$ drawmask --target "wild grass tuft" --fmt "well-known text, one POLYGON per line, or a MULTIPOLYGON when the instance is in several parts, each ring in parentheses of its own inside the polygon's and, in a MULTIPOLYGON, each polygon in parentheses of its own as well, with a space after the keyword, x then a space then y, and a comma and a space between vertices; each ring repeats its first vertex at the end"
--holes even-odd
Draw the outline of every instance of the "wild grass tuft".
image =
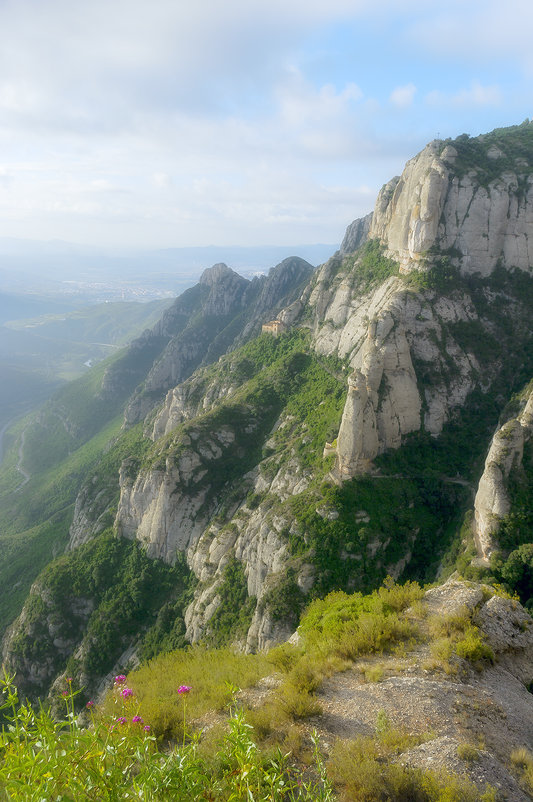
POLYGON ((521 780, 527 791, 531 794, 533 794, 533 753, 523 746, 522 748, 513 750, 510 757, 513 764, 515 766, 521 771, 521 780))

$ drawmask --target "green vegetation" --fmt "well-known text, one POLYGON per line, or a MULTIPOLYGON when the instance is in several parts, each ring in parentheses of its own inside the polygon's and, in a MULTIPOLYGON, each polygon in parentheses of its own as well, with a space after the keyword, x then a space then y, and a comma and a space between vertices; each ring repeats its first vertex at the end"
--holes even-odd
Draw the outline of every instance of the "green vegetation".
POLYGON ((430 290, 442 292, 449 292, 461 286, 462 280, 460 274, 459 269, 452 264, 449 255, 437 249, 428 251, 426 260, 422 263, 421 268, 413 270, 403 277, 404 282, 408 289, 418 292, 425 290, 430 290))
POLYGON ((217 587, 216 593, 220 600, 219 605, 209 622, 209 631, 207 640, 211 645, 220 646, 245 637, 251 623, 256 604, 256 598, 248 596, 246 576, 242 562, 233 557, 228 563, 224 570, 222 583, 217 587))
POLYGON ((388 745, 386 738, 360 736, 356 739, 347 743, 338 742, 334 748, 328 767, 329 774, 339 795, 339 802, 438 802, 496 802, 497 798, 496 791, 487 786, 484 793, 480 793, 474 785, 466 779, 444 773, 406 767, 396 762, 385 762, 394 758, 397 752, 388 745))
POLYGON ((447 674, 458 674, 462 659, 481 671, 485 665, 494 663, 495 658, 493 650, 485 641, 481 632, 472 622, 472 612, 465 608, 461 612, 445 616, 431 617, 428 622, 428 633, 431 640, 431 652, 432 658, 426 665, 426 669, 437 669, 442 670, 447 674))
POLYGON ((447 546, 456 522, 458 501, 464 503, 463 487, 430 478, 405 478, 360 476, 339 486, 326 483, 290 499, 287 504, 298 525, 287 537, 292 554, 312 562, 316 567, 316 577, 311 593, 312 598, 321 597, 335 589, 370 591, 379 584, 409 549, 412 553, 408 576, 428 581, 433 578, 440 557, 447 546))
MULTIPOLYGON (((99 463, 110 439, 119 432, 121 420, 118 418, 102 429, 100 433, 82 445, 64 459, 39 473, 32 473, 29 482, 17 491, 23 477, 13 468, 17 458, 17 442, 13 445, 7 455, 0 474, 0 542, 2 546, 3 559, 0 565, 0 580, 2 587, 10 591, 3 594, 0 604, 0 626, 5 627, 19 612, 31 585, 40 571, 50 560, 53 555, 63 551, 68 541, 68 532, 71 522, 76 496, 83 482, 99 463)), ((110 451, 102 461, 102 466, 108 465, 109 471, 108 478, 117 493, 118 484, 115 468, 111 463, 112 456, 110 451)), ((25 421, 18 423, 19 432, 24 431, 25 421)))
POLYGON ((53 556, 63 551, 66 545, 76 497, 82 485, 88 481, 92 493, 99 496, 99 510, 105 517, 100 522, 100 529, 113 523, 114 507, 118 499, 118 470, 124 457, 139 460, 146 446, 141 426, 121 433, 121 397, 106 401, 100 397, 104 372, 114 360, 108 360, 78 380, 61 389, 40 413, 20 420, 6 436, 7 449, 0 472, 0 541, 4 558, 0 566, 0 582, 7 591, 0 600, 0 628, 5 628, 18 613, 33 581, 53 556), (19 459, 30 474, 30 480, 21 487, 22 476, 16 468, 19 459))
POLYGON ((515 749, 511 754, 511 762, 520 772, 523 786, 526 793, 533 794, 533 754, 526 748, 515 749))
POLYGON ((58 391, 26 428, 24 454, 34 473, 38 473, 56 465, 60 461, 89 440, 120 413, 125 397, 108 397, 101 393, 104 374, 118 357, 113 357, 99 364, 81 378, 67 384, 58 391))
MULTIPOLYGON (((203 646, 194 646, 187 649, 159 655, 128 675, 128 685, 133 688, 140 712, 145 720, 150 723, 152 733, 161 738, 182 741, 184 732, 183 699, 177 695, 176 688, 181 681, 191 684, 195 691, 186 698, 187 716, 190 721, 197 721, 210 712, 221 712, 227 709, 233 698, 236 687, 243 689, 253 686, 259 679, 267 674, 271 667, 264 654, 248 655, 225 648, 217 649, 208 649, 203 646)), ((106 698, 104 708, 109 714, 115 709, 115 696, 111 693, 106 698)))
POLYGON ((358 289, 363 292, 369 289, 372 285, 381 283, 391 276, 399 275, 399 265, 395 261, 384 256, 384 248, 378 239, 369 240, 358 250, 354 256, 349 256, 343 264, 344 267, 352 265, 354 275, 358 283, 358 289))
POLYGON ((517 593, 521 601, 529 610, 533 610, 533 442, 530 440, 525 443, 521 468, 512 471, 508 485, 508 490, 512 511, 503 519, 498 532, 498 540, 501 551, 493 558, 491 567, 497 580, 501 582, 511 591, 517 593))
MULTIPOLYGON (((481 793, 467 780, 447 774, 405 767, 397 760, 402 753, 432 738, 431 734, 412 735, 392 727, 384 711, 377 715, 375 735, 333 745, 327 763, 321 755, 316 737, 302 736, 292 722, 321 712, 315 693, 326 676, 346 668, 363 655, 387 653, 413 646, 426 635, 422 614, 416 610, 424 591, 415 582, 399 586, 389 581, 371 595, 335 593, 311 605, 302 619, 300 647, 283 644, 266 656, 237 654, 227 649, 191 648, 159 656, 128 676, 118 676, 101 709, 88 702, 89 729, 81 729, 75 710, 79 696, 72 690, 73 680, 67 677, 62 697, 67 717, 54 721, 43 708, 38 712, 19 702, 8 677, 4 680, 5 714, 11 725, 1 735, 3 751, 0 761, 0 798, 19 800, 61 799, 99 799, 224 800, 349 801, 496 802, 495 792, 488 787, 481 793), (272 662, 282 674, 282 682, 264 705, 246 713, 236 707, 236 688, 249 688, 270 671, 272 662), (224 714, 213 728, 199 736, 191 726, 202 727, 207 714, 212 723, 214 710, 224 714), (234 707, 228 721, 227 707, 234 707)), ((468 614, 428 623, 454 636, 457 648, 472 625, 468 614)), ((523 749, 511 757, 527 783, 531 760, 523 749)), ((477 749, 462 743, 457 755, 468 762, 477 759, 477 749)))
POLYGON ((533 126, 526 120, 520 125, 503 128, 498 128, 487 134, 472 138, 465 133, 453 140, 445 140, 443 147, 449 144, 456 149, 458 156, 454 164, 454 173, 460 178, 471 170, 475 170, 481 184, 486 187, 493 181, 499 178, 504 171, 509 171, 529 174, 533 168, 531 164, 531 154, 533 146, 533 126), (498 148, 502 154, 499 158, 489 158, 488 153, 491 148, 498 148))
POLYGON ((215 802, 245 800, 261 802, 277 799, 289 802, 333 802, 333 793, 316 743, 314 764, 316 779, 306 779, 281 752, 263 755, 250 737, 249 728, 238 711, 230 717, 228 730, 208 756, 200 755, 196 741, 165 751, 159 750, 149 728, 135 712, 135 700, 131 696, 124 698, 118 693, 116 714, 99 720, 93 712, 91 729, 81 729, 74 713, 74 694, 69 683, 65 698, 66 715, 63 721, 56 721, 43 709, 36 711, 26 704, 19 705, 14 687, 7 680, 4 684, 5 706, 11 710, 11 727, 0 735, 2 754, 0 762, 0 799, 18 802, 39 802, 43 800, 123 800, 132 799, 191 802, 209 799, 215 802))
MULTIPOLYGON (((46 659, 51 676, 65 668, 65 651, 54 643, 58 639, 74 648, 83 637, 84 643, 83 656, 69 659, 67 669, 70 674, 95 679, 109 671, 130 640, 153 622, 159 609, 166 600, 174 601, 175 616, 181 616, 188 599, 189 572, 182 560, 172 567, 158 560, 149 560, 139 543, 117 538, 109 531, 53 562, 42 573, 34 593, 30 595, 26 608, 26 618, 12 644, 13 656, 39 661, 46 659)), ((154 649, 155 634, 151 634, 149 644, 154 649)), ((36 689, 28 685, 26 691, 35 693, 36 689)))
POLYGON ((408 641, 417 638, 417 629, 406 619, 402 619, 399 614, 424 594, 421 588, 416 582, 409 582, 404 585, 396 585, 390 581, 367 596, 360 593, 349 595, 341 591, 330 593, 326 598, 312 602, 302 618, 299 630, 308 649, 321 653, 333 654, 344 659, 353 660, 363 654, 381 653, 389 650, 400 641, 408 641))

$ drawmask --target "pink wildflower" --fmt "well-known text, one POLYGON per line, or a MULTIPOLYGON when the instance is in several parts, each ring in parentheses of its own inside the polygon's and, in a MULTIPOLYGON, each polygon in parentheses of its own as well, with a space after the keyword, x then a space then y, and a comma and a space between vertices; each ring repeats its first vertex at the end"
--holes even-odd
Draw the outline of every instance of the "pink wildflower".
POLYGON ((94 708, 95 702, 91 700, 86 703, 86 707, 87 709, 91 709, 93 706, 94 708))
POLYGON ((177 690, 178 694, 182 695, 187 694, 192 690, 192 686, 180 685, 177 690))
POLYGON ((120 724, 126 724, 127 722, 127 718, 125 717, 119 717, 115 720, 120 724))
POLYGON ((73 679, 72 677, 65 677, 65 681, 68 683, 72 683, 73 679))
POLYGON ((149 732, 151 728, 150 729, 150 725, 145 725, 143 729, 145 730, 143 731, 149 732))
POLYGON ((142 724, 143 722, 143 720, 141 716, 137 715, 132 718, 132 723, 138 723, 142 724))
POLYGON ((121 692, 122 697, 125 698, 131 697, 135 694, 131 688, 123 688, 121 692))
POLYGON ((118 685, 121 685, 125 683, 127 678, 126 677, 125 675, 117 675, 116 677, 115 675, 114 683, 118 685))
POLYGON ((70 694, 68 690, 64 690, 63 692, 62 690, 62 696, 64 697, 68 697, 70 694))

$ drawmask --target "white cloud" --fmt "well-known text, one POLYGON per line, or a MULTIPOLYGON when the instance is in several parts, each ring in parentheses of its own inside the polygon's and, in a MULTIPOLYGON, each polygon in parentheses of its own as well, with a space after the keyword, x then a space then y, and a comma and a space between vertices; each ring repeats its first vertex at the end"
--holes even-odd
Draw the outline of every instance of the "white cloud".
POLYGON ((393 105, 399 108, 407 108, 413 104, 415 94, 417 90, 415 85, 412 83, 405 85, 396 87, 391 93, 389 99, 393 105))
MULTIPOLYGON (((0 175, 0 234, 13 234, 13 220, 22 235, 116 241, 157 244, 246 241, 340 239, 344 223, 372 209, 374 193, 424 142, 424 123, 410 115, 421 111, 414 97, 425 94, 424 80, 403 63, 381 34, 386 28, 400 45, 416 42, 416 52, 439 50, 443 59, 454 51, 468 57, 467 38, 472 37, 472 52, 478 55, 501 21, 506 51, 510 28, 492 0, 483 5, 493 22, 482 21, 481 0, 466 4, 448 0, 446 13, 422 0, 285 0, 198 0, 194 3, 155 0, 0 0, 0 152, 7 171, 0 175), (341 24, 345 38, 339 60, 344 68, 322 73, 306 50, 310 38, 315 42, 341 24), (357 62, 358 20, 377 31, 374 61, 357 62), (461 18, 468 26, 468 36, 460 31, 461 18), (397 84, 390 93, 390 74, 397 84)), ((478 84, 463 80, 467 88, 453 93, 443 79, 426 99, 425 113, 441 117, 430 125, 442 130, 455 110, 492 108, 504 92, 480 71, 478 84)), ((331 33, 329 65, 338 63, 331 33)))
POLYGON ((503 97, 503 93, 498 85, 483 86, 477 81, 473 81, 470 87, 461 89, 454 93, 445 93, 439 90, 434 90, 428 93, 425 97, 426 103, 431 106, 477 107, 490 106, 497 106, 501 104, 503 97))
POLYGON ((172 185, 172 181, 171 177, 168 173, 159 171, 152 174, 152 181, 154 186, 160 189, 167 189, 172 185))

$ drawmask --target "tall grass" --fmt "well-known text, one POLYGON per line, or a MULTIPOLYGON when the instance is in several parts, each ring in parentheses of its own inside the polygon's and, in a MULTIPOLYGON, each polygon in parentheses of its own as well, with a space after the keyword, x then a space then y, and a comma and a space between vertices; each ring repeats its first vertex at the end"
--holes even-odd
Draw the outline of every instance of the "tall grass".
POLYGON ((160 750, 150 728, 138 714, 135 696, 125 685, 119 684, 113 697, 118 707, 111 716, 95 716, 91 706, 91 727, 81 728, 74 712, 75 693, 68 679, 64 693, 65 715, 61 721, 54 720, 45 709, 35 710, 27 704, 19 705, 16 692, 8 676, 2 683, 5 700, 3 706, 9 710, 10 726, 0 734, 0 800, 19 802, 68 802, 140 800, 147 802, 195 802, 201 800, 243 802, 333 802, 333 795, 315 739, 314 779, 305 779, 281 752, 266 756, 261 753, 250 736, 250 729, 240 712, 234 712, 229 718, 227 731, 210 761, 199 755, 197 738, 167 751, 160 750))
MULTIPOLYGON (((182 651, 178 651, 158 656, 147 664, 130 673, 129 682, 134 690, 143 719, 150 721, 154 734, 165 739, 183 739, 183 709, 184 699, 177 694, 176 689, 183 684, 194 687, 194 692, 186 697, 187 719, 193 721, 200 718, 208 711, 222 711, 229 705, 233 697, 235 687, 242 688, 250 687, 271 670, 271 666, 264 655, 247 655, 227 649, 208 649, 198 646, 182 651)), ((113 697, 109 696, 104 706, 108 713, 112 709, 113 697)))

